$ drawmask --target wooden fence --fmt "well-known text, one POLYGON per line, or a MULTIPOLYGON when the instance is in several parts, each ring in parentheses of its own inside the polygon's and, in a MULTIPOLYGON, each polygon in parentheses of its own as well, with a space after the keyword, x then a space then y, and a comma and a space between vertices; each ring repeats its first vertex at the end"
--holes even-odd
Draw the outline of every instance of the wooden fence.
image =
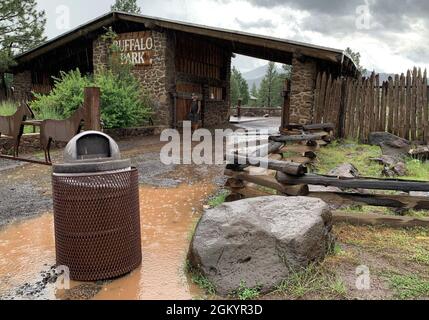
POLYGON ((358 79, 348 78, 341 78, 333 79, 331 75, 324 73, 318 75, 316 82, 314 114, 314 123, 336 123, 338 130, 337 134, 343 137, 357 139, 363 142, 367 141, 370 132, 377 131, 386 131, 407 139, 429 142, 429 121, 427 72, 420 69, 415 68, 405 74, 390 76, 388 81, 381 82, 378 74, 373 73, 370 77, 358 79))

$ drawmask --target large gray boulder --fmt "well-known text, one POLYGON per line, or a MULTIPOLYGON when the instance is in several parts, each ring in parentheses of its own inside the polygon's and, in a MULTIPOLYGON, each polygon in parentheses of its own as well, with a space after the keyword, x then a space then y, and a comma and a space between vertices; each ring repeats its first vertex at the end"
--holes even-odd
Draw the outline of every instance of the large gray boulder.
POLYGON ((209 279, 216 287, 218 294, 226 296, 231 293, 239 287, 242 282, 248 287, 259 287, 263 293, 273 290, 290 274, 291 270, 295 271, 307 266, 312 262, 322 260, 333 243, 332 228, 332 215, 326 203, 319 199, 306 197, 267 196, 228 203, 206 211, 203 215, 198 225, 190 247, 189 258, 191 265, 209 279))

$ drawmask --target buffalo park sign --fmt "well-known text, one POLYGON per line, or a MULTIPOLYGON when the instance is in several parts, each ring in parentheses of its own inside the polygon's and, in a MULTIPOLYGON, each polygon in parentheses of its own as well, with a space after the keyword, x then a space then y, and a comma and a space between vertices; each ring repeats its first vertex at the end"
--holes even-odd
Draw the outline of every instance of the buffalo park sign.
POLYGON ((152 61, 154 53, 154 41, 151 32, 144 31, 146 32, 139 32, 119 34, 117 38, 113 41, 114 46, 117 48, 121 63, 127 63, 131 64, 135 66, 147 66, 152 65, 152 61))

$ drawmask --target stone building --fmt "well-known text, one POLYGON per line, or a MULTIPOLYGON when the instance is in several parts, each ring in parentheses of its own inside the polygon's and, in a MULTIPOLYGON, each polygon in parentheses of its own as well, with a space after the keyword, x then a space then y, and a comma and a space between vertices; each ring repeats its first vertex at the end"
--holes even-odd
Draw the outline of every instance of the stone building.
POLYGON ((107 65, 111 54, 111 42, 104 37, 107 28, 111 28, 118 36, 114 41, 115 47, 120 49, 117 54, 121 60, 131 62, 134 66, 132 71, 140 80, 155 102, 155 124, 173 127, 180 126, 187 116, 191 101, 191 93, 197 93, 202 101, 203 117, 203 126, 208 127, 222 126, 228 122, 230 105, 230 81, 231 59, 235 53, 291 65, 292 74, 289 98, 285 102, 285 111, 289 114, 291 123, 310 123, 312 119, 312 111, 316 78, 317 72, 328 70, 332 74, 339 76, 354 73, 356 69, 350 58, 338 50, 280 39, 145 16, 118 12, 111 12, 83 25, 18 56, 17 64, 11 72, 14 73, 14 94, 16 99, 23 99, 29 96, 30 92, 49 92, 53 84, 52 76, 58 76, 60 72, 79 68, 82 73, 93 73, 107 65))

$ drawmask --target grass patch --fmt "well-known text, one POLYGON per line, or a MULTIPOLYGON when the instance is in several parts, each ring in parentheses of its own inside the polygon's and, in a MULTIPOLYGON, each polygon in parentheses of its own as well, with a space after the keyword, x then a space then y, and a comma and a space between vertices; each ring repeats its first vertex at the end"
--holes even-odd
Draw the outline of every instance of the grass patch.
POLYGON ((240 284, 239 288, 234 292, 234 296, 238 298, 240 300, 254 300, 259 298, 260 294, 260 289, 259 287, 251 288, 247 287, 245 282, 243 280, 240 284))
POLYGON ((429 265, 429 229, 424 228, 393 229, 380 226, 374 227, 354 226, 345 224, 335 225, 335 232, 341 242, 352 245, 357 246, 362 250, 392 257, 396 259, 408 261, 424 266, 429 265))
POLYGON ((192 266, 188 260, 187 259, 185 266, 185 273, 189 274, 191 281, 205 292, 206 295, 210 296, 214 296, 216 293, 216 288, 212 282, 200 272, 194 268, 192 266))
POLYGON ((345 141, 340 143, 339 141, 333 141, 333 142, 317 151, 318 155, 316 165, 317 169, 314 170, 321 174, 327 174, 328 172, 336 167, 345 163, 352 163, 358 170, 362 176, 373 177, 381 177, 382 166, 375 162, 368 159, 381 156, 381 149, 377 146, 372 146, 360 144, 354 141, 345 141))
POLYGON ((301 299, 310 295, 314 295, 325 298, 344 298, 347 293, 347 289, 345 283, 332 272, 323 268, 323 265, 313 264, 308 267, 300 271, 296 272, 292 271, 289 277, 281 283, 277 289, 277 292, 291 297, 295 299, 301 299))
POLYGON ((400 299, 408 299, 425 298, 429 297, 429 280, 426 280, 416 275, 398 275, 394 274, 388 276, 388 279, 390 287, 394 292, 394 297, 400 299))
POLYGON ((220 192, 208 201, 208 205, 213 208, 214 208, 224 203, 225 202, 227 197, 230 193, 228 190, 221 190, 220 192))
POLYGON ((406 161, 407 173, 406 179, 407 178, 422 181, 429 181, 429 163, 428 161, 424 162, 414 159, 410 159, 406 161))
POLYGON ((417 247, 415 250, 415 254, 413 255, 411 260, 416 262, 420 264, 428 265, 429 267, 429 250, 427 250, 421 247, 417 247))

